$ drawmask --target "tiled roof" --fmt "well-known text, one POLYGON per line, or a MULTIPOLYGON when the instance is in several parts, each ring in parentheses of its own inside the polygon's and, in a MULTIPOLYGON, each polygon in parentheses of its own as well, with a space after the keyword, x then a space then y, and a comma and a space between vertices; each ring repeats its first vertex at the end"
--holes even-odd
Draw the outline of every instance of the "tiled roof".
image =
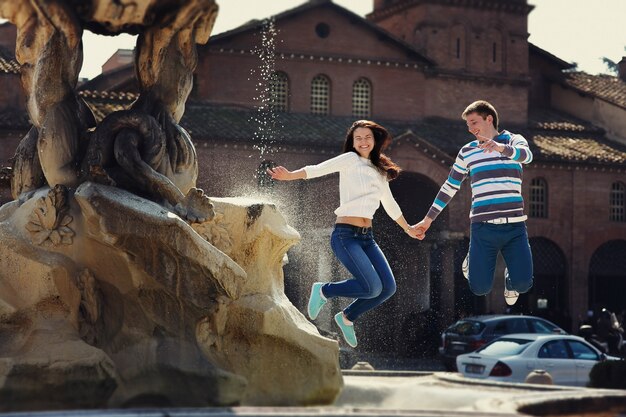
POLYGON ((572 116, 561 113, 551 109, 543 109, 535 108, 530 111, 528 127, 519 131, 528 139, 536 161, 585 163, 626 164, 626 146, 606 139, 604 130, 587 122, 572 116))
POLYGON ((536 130, 556 131, 577 132, 583 132, 599 134, 605 133, 603 129, 590 123, 569 115, 564 114, 548 108, 535 108, 530 110, 529 119, 529 127, 536 130))
MULTIPOLYGON (((527 127, 510 127, 511 131, 520 133, 527 138, 536 161, 554 162, 626 164, 626 146, 605 139, 603 130, 581 120, 551 110, 539 109, 531 113, 530 121, 527 127)), ((189 129, 195 141, 219 140, 231 142, 252 143, 262 129, 263 124, 258 121, 258 116, 255 111, 203 104, 189 104, 181 125, 189 129)), ((341 148, 346 131, 353 121, 354 117, 329 117, 291 113, 279 113, 275 125, 275 135, 269 139, 276 147, 287 145, 337 150, 341 148)), ((410 130, 416 136, 454 158, 461 146, 471 140, 463 121, 439 119, 430 119, 415 123, 380 120, 376 119, 396 137, 410 130)))
POLYGON ((138 94, 134 93, 125 92, 109 91, 98 91, 82 90, 78 92, 80 96, 88 100, 90 99, 101 100, 109 100, 118 102, 133 101, 138 98, 138 94))
POLYGON ((20 66, 18 62, 14 59, 12 59, 2 56, 0 56, 0 73, 15 74, 19 74, 20 72, 20 66))
POLYGON ((78 93, 84 100, 88 102, 98 122, 102 121, 107 114, 117 111, 126 109, 138 96, 138 94, 122 92, 108 91, 100 91, 80 90, 78 93))
POLYGON ((604 74, 596 75, 592 75, 582 72, 569 73, 565 78, 564 83, 568 86, 577 90, 609 102, 626 109, 626 81, 622 80, 618 77, 604 74))
POLYGON ((532 135, 532 143, 534 147, 535 160, 551 161, 554 162, 565 160, 574 162, 620 164, 626 164, 626 147, 617 145, 617 144, 601 140, 595 137, 583 136, 561 136, 541 134, 532 135))
MULTIPOLYGON (((181 125, 188 130, 196 143, 214 142, 248 144, 260 144, 262 137, 265 144, 271 143, 273 147, 292 146, 307 149, 324 149, 330 151, 340 151, 347 130, 355 117, 322 116, 298 113, 276 113, 275 118, 267 117, 252 109, 229 107, 188 101, 181 125), (268 133, 262 136, 265 125, 268 133)), ((626 146, 605 139, 603 130, 580 120, 549 109, 534 109, 530 114, 528 127, 502 126, 524 135, 528 140, 536 162, 579 163, 621 165, 626 164, 626 146)), ((462 120, 450 120, 433 118, 412 123, 377 119, 395 138, 410 130, 415 136, 454 158, 460 147, 471 139, 462 120)), ((127 108, 136 98, 136 94, 118 93, 81 92, 100 121, 109 112, 127 108)), ((29 126, 26 114, 13 111, 0 112, 0 129, 18 125, 26 131, 29 126)))
POLYGON ((253 110, 202 104, 188 104, 181 124, 189 130, 195 140, 201 139, 242 142, 250 142, 256 137, 261 137, 277 144, 289 144, 307 147, 329 147, 334 148, 343 143, 343 137, 354 118, 316 116, 316 115, 293 113, 277 113, 273 124, 271 115, 266 116, 253 110))

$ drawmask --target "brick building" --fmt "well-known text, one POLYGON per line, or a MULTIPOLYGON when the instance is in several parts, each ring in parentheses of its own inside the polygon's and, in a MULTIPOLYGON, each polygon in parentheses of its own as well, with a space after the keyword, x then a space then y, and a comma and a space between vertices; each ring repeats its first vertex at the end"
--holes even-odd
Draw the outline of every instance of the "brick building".
MULTIPOLYGON (((200 165, 199 186, 213 196, 247 195, 273 200, 302 235, 302 242, 290 251, 285 271, 285 290, 294 304, 304 311, 311 282, 345 274, 327 245, 338 200, 337 177, 271 185, 258 172, 271 162, 294 168, 322 161, 340 152, 346 130, 356 118, 370 118, 387 126, 396 139, 387 152, 405 171, 390 185, 409 222, 420 221, 446 177, 459 147, 470 139, 459 116, 465 106, 479 97, 493 103, 500 113, 501 127, 525 135, 536 158, 526 167, 523 187, 535 273, 535 286, 531 292, 521 296, 513 311, 545 316, 574 331, 588 310, 605 306, 617 311, 626 307, 622 294, 626 293, 626 139, 626 77, 595 76, 573 71, 570 64, 528 42, 527 18, 533 7, 524 0, 374 0, 372 12, 365 19, 327 0, 312 0, 264 21, 253 21, 235 29, 212 37, 207 45, 200 47, 194 88, 181 123, 196 142, 200 165)), ((360 349, 409 355, 436 347, 439 329, 461 314, 505 311, 501 261, 497 269, 494 291, 486 297, 471 296, 459 268, 468 246, 470 190, 466 183, 421 243, 410 239, 380 211, 375 218, 376 235, 396 274, 399 292, 387 303, 359 323, 360 349)), ((131 66, 121 65, 82 85, 81 95, 90 103, 98 119, 131 103, 137 95, 131 66)), ((0 138, 4 141, 2 163, 6 165, 13 133, 28 130, 27 117, 3 118, 22 106, 16 97, 13 103, 0 103, 0 138)), ((16 89, 18 76, 10 59, 0 66, 0 86, 16 89)), ((318 320, 323 329, 332 330, 331 317, 326 311, 318 320)))

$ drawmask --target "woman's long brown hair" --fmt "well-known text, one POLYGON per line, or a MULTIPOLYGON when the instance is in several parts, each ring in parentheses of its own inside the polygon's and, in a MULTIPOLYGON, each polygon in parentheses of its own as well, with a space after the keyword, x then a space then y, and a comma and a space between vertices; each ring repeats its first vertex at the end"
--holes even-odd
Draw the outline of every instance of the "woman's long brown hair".
POLYGON ((353 135, 355 130, 360 127, 365 128, 369 128, 373 133, 375 142, 374 147, 369 156, 370 160, 377 169, 387 176, 388 180, 392 180, 398 177, 402 169, 388 157, 382 153, 382 149, 386 148, 391 141, 392 137, 386 129, 380 125, 372 121, 366 120, 359 120, 354 122, 347 132, 346 139, 344 143, 343 152, 353 152, 358 153, 354 147, 354 142, 353 135))

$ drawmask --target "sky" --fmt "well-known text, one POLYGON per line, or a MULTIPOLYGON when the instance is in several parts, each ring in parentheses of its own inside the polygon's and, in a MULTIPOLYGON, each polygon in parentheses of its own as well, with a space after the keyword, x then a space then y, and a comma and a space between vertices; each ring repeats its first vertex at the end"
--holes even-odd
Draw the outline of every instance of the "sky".
MULTIPOLYGON (((626 53, 626 25, 624 21, 626 14, 626 0, 528 0, 528 4, 536 6, 529 16, 528 29, 530 34, 529 41, 539 47, 568 62, 578 64, 578 69, 592 74, 607 73, 607 68, 601 57, 607 57, 617 63, 626 53)), ((220 10, 212 33, 217 34, 237 27, 250 20, 266 18, 302 4, 307 0, 217 0, 220 10)), ((115 38, 95 35, 87 31, 84 36, 84 62, 80 77, 92 78, 100 73, 102 64, 118 49, 133 49, 136 39, 128 35, 121 35, 115 38)), ((363 17, 373 9, 373 0, 334 0, 335 3, 344 7, 363 17)))

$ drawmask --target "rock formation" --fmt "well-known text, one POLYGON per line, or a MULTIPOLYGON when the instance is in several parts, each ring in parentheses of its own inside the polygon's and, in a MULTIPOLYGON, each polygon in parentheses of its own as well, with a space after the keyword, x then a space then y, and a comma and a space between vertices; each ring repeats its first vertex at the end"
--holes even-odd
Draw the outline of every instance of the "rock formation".
POLYGON ((0 0, 0 15, 17 26, 16 54, 27 99, 27 109, 33 125, 16 150, 11 185, 15 200, 0 208, 0 411, 138 406, 277 405, 326 404, 333 402, 342 386, 337 342, 322 337, 284 295, 282 264, 287 251, 300 238, 271 204, 242 200, 211 200, 196 186, 198 159, 189 134, 179 126, 197 62, 196 43, 207 43, 218 10, 214 0, 137 0, 129 3, 111 0, 0 0), (139 34, 134 62, 141 95, 128 109, 112 113, 98 124, 88 106, 75 92, 82 61, 82 35, 84 28, 109 36, 124 32, 139 34))
POLYGON ((317 404, 333 402, 342 385, 336 342, 322 337, 284 295, 282 265, 287 250, 300 238, 273 205, 239 199, 215 199, 217 214, 213 221, 190 225, 161 206, 117 188, 85 182, 73 194, 62 186, 38 190, 28 200, 10 202, 0 209, 0 349, 0 410, 149 405, 196 406, 246 404, 269 405, 317 404))

